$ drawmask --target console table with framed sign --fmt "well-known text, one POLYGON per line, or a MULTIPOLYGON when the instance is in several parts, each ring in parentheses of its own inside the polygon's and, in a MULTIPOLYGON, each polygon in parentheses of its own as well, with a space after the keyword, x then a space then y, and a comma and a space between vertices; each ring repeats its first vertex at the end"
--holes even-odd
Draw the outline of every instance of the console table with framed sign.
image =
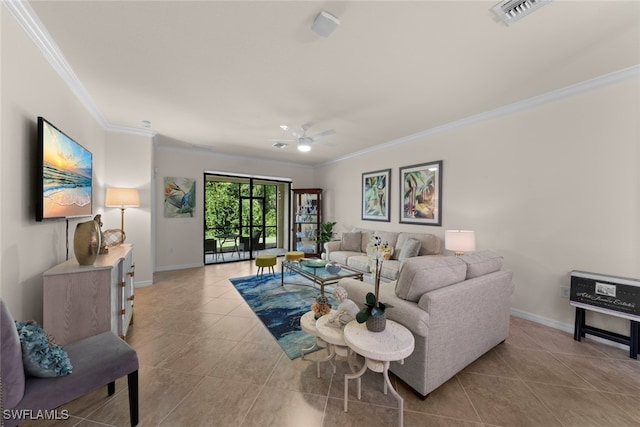
POLYGON ((637 360, 640 349, 640 280, 580 271, 571 271, 570 304, 576 308, 574 334, 574 339, 579 341, 588 334, 629 346, 629 356, 637 360), (600 329, 586 324, 586 310, 593 311, 630 320, 630 332, 628 336, 600 329))

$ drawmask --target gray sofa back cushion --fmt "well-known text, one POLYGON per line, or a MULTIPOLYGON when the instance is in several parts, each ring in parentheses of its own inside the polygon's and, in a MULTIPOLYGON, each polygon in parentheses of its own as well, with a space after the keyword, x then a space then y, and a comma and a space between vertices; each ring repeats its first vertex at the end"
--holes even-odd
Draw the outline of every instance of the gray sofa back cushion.
POLYGON ((470 254, 466 254, 459 257, 461 260, 467 264, 467 268, 466 279, 470 279, 492 273, 501 269, 503 262, 503 257, 493 252, 487 250, 470 254))
POLYGON ((404 264, 400 272, 395 291, 397 296, 403 299, 418 302, 420 298, 424 293, 465 280, 467 267, 466 263, 456 257, 438 257, 434 258, 430 257, 419 256, 407 260, 404 264))
POLYGON ((392 257, 394 259, 399 259, 401 255, 403 246, 406 240, 411 238, 420 241, 421 245, 418 255, 420 256, 427 255, 436 255, 441 253, 441 245, 440 238, 432 234, 424 233, 410 233, 400 232, 398 235, 394 253, 392 257))
POLYGON ((360 231, 354 231, 352 232, 345 232, 342 234, 341 247, 341 251, 347 251, 360 252, 361 240, 362 237, 360 231))
POLYGON ((23 399, 25 388, 25 376, 22 358, 22 351, 16 326, 14 320, 8 310, 3 300, 0 300, 0 374, 2 385, 2 409, 12 409, 23 399))

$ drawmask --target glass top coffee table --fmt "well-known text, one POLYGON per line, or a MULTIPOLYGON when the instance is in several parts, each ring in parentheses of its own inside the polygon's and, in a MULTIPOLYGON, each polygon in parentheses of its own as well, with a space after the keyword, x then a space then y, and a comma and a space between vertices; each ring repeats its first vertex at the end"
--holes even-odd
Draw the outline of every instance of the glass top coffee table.
MULTIPOLYGON (((337 283, 340 279, 348 277, 363 280, 363 273, 357 271, 341 265, 340 271, 334 274, 327 272, 324 265, 319 265, 315 266, 311 265, 305 265, 303 261, 288 261, 284 260, 281 265, 282 266, 281 277, 281 285, 284 286, 284 282, 286 270, 297 273, 317 284, 320 288, 320 293, 324 295, 324 286, 327 285, 337 283)), ((288 283, 286 284, 305 285, 298 283, 288 283)))

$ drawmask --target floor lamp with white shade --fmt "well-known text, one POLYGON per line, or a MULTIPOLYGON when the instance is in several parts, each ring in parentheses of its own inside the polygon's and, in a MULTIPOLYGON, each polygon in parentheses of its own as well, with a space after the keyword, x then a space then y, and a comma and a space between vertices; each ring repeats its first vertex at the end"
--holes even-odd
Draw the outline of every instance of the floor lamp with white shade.
POLYGON ((135 188, 108 188, 106 194, 105 207, 119 207, 121 210, 121 225, 122 237, 121 241, 124 242, 125 235, 124 228, 124 212, 127 207, 140 207, 139 191, 135 188))

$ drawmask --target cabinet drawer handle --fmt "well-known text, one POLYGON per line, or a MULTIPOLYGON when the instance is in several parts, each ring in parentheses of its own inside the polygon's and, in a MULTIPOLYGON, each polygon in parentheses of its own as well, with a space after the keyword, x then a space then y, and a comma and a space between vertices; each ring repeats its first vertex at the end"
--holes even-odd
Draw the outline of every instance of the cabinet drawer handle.
POLYGON ((127 275, 130 277, 134 277, 135 273, 135 271, 130 271, 132 272, 128 272, 127 275))
POLYGON ((125 309, 121 309, 120 314, 124 316, 126 313, 125 309))
POLYGON ((132 295, 129 297, 128 298, 129 301, 133 301, 135 296, 136 295, 132 295))
POLYGON ((126 284, 123 280, 123 282, 120 282, 120 285, 123 289, 126 285, 126 284))

